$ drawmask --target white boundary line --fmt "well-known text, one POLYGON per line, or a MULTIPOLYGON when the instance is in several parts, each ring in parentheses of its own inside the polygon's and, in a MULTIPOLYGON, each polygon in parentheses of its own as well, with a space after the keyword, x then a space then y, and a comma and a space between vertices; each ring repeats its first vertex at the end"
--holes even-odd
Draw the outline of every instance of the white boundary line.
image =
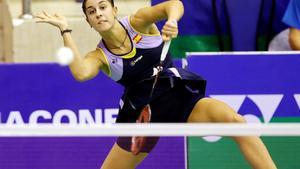
POLYGON ((237 51, 239 52, 233 51, 235 52, 186 52, 186 56, 188 57, 190 55, 273 55, 290 54, 296 54, 300 55, 300 52, 298 51, 237 51))
POLYGON ((115 136, 131 136, 135 135, 148 136, 208 136, 212 135, 223 136, 300 136, 300 123, 288 123, 254 124, 209 123, 205 124, 201 123, 196 124, 196 123, 189 124, 181 123, 162 124, 158 123, 152 123, 150 124, 116 124, 94 125, 89 125, 85 126, 81 125, 39 125, 0 125, 0 137, 72 137, 76 137, 115 136))

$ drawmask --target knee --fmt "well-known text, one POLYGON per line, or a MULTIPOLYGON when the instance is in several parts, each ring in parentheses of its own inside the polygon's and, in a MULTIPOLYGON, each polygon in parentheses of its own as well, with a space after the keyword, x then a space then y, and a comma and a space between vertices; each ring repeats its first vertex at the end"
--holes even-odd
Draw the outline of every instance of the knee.
POLYGON ((246 121, 243 116, 239 114, 234 111, 223 111, 222 113, 224 114, 219 117, 215 117, 213 121, 213 122, 217 122, 232 123, 245 123, 246 121))
POLYGON ((241 115, 239 114, 235 114, 234 118, 233 116, 233 121, 231 122, 240 123, 246 123, 246 122, 245 118, 241 115))
POLYGON ((218 108, 214 108, 214 110, 209 112, 210 116, 209 116, 212 122, 216 122, 231 123, 245 123, 246 121, 243 116, 239 114, 235 111, 227 106, 221 106, 218 108))

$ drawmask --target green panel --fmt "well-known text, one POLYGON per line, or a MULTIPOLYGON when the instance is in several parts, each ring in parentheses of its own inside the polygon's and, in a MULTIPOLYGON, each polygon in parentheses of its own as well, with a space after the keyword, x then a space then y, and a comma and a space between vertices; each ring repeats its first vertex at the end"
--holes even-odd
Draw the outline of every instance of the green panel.
POLYGON ((241 156, 238 148, 232 140, 227 138, 223 138, 219 141, 214 143, 209 143, 205 141, 199 137, 189 137, 188 140, 188 163, 189 169, 250 169, 245 161, 242 156, 241 156))
MULTIPOLYGON (((170 48, 171 53, 174 58, 181 58, 185 57, 185 53, 188 52, 209 52, 220 51, 220 49, 218 41, 218 36, 210 35, 212 36, 206 36, 203 35, 199 36, 179 36, 176 38, 172 40, 172 44, 170 48)), ((265 51, 268 49, 266 36, 260 36, 258 39, 258 50, 261 51, 265 51)), ((224 46, 224 50, 227 51, 231 51, 231 44, 230 37, 228 36, 224 36, 223 35, 222 40, 224 46)))
MULTIPOLYGON (((208 142, 199 137, 188 137, 188 161, 189 169, 250 169, 250 167, 244 159, 237 146, 233 140, 228 138, 223 138, 217 142, 211 143, 208 142)), ((264 137, 262 138, 279 169, 300 169, 300 136, 298 137, 264 137)), ((300 122, 300 118, 273 118, 271 122, 300 122)))
MULTIPOLYGON (((216 51, 220 51, 218 41, 218 37, 216 36, 180 36, 172 40, 172 43, 170 49, 172 56, 176 58, 180 58, 185 57, 185 53, 188 52, 203 52, 216 51)), ((230 42, 228 37, 223 37, 224 41, 225 49, 228 50, 230 49, 230 42)))
MULTIPOLYGON (((246 169, 250 169, 250 167, 247 163, 243 158, 237 146, 231 139, 227 138, 223 138, 219 141, 215 143, 209 143, 200 138, 190 137, 188 140, 189 147, 189 151, 188 155, 189 159, 189 169, 246 169)), ((262 138, 267 147, 272 157, 278 168, 283 169, 300 169, 300 136, 298 137, 264 137, 262 138)))
POLYGON ((288 123, 300 122, 300 117, 282 117, 280 118, 272 118, 270 122, 290 122, 288 123))
POLYGON ((300 136, 298 137, 264 137, 263 140, 268 148, 270 153, 272 156, 274 161, 279 169, 300 169, 300 136))

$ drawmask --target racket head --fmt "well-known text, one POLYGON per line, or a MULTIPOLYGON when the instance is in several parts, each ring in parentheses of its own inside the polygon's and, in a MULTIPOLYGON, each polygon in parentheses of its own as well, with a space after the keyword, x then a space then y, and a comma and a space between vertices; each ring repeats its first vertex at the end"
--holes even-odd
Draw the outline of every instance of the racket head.
MULTIPOLYGON (((146 137, 142 136, 133 136, 131 140, 131 151, 133 155, 138 155, 140 153, 144 146, 146 141, 146 137)), ((151 109, 149 104, 147 104, 143 109, 140 114, 137 120, 135 121, 138 123, 149 123, 151 119, 151 109)))

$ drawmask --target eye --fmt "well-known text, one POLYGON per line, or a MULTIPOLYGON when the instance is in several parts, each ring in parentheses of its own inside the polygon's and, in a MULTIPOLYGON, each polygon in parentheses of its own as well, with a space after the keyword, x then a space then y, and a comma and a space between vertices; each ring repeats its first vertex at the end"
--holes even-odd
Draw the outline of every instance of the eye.
POLYGON ((98 8, 102 10, 106 9, 106 7, 107 6, 103 5, 98 8))
POLYGON ((96 10, 89 10, 88 13, 90 15, 96 12, 94 11, 96 10))

